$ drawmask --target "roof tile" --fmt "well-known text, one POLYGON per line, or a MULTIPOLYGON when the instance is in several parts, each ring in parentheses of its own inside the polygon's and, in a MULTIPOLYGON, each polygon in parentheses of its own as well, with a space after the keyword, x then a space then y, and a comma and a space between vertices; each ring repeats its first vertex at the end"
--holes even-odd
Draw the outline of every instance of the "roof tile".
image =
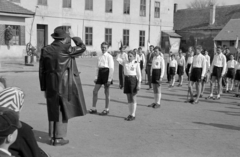
POLYGON ((21 14, 34 15, 34 12, 33 12, 22 7, 9 1, 5 0, 0 0, 0 14, 1 12, 4 13, 8 13, 17 14, 21 14))

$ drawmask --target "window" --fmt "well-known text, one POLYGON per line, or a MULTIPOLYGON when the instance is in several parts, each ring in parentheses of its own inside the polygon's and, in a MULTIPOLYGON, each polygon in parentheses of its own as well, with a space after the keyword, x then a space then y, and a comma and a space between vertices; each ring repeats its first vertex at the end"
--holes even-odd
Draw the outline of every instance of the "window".
POLYGON ((124 11, 123 9, 124 14, 130 14, 130 0, 124 0, 124 11))
POLYGON ((5 28, 6 29, 9 27, 11 27, 12 32, 12 36, 13 35, 11 40, 9 41, 9 45, 20 45, 20 26, 18 25, 6 25, 5 28))
POLYGON ((38 0, 38 5, 42 5, 47 6, 47 0, 38 0))
POLYGON ((9 0, 12 2, 20 3, 20 0, 9 0))
POLYGON ((63 8, 71 8, 71 0, 63 0, 63 8))
POLYGON ((85 10, 93 10, 93 0, 85 0, 85 10))
POLYGON ((222 41, 217 41, 217 45, 216 46, 220 45, 221 46, 222 45, 222 41))
POLYGON ((105 41, 109 43, 110 47, 112 44, 112 29, 108 28, 106 28, 105 31, 105 41))
POLYGON ((112 13, 112 0, 106 0, 106 12, 111 13, 112 13))
POLYGON ((124 28, 123 33, 123 45, 128 46, 129 46, 129 30, 125 30, 124 28))
POLYGON ((93 32, 93 31, 92 27, 85 27, 85 44, 89 46, 92 46, 93 32))
POLYGON ((235 41, 233 40, 234 41, 230 41, 230 46, 235 46, 235 41))
POLYGON ((140 31, 139 38, 139 46, 144 47, 145 45, 145 31, 140 31))
POLYGON ((155 2, 155 8, 154 17, 156 18, 160 18, 160 2, 155 2))
POLYGON ((146 16, 146 0, 141 0, 140 5, 140 16, 146 16))

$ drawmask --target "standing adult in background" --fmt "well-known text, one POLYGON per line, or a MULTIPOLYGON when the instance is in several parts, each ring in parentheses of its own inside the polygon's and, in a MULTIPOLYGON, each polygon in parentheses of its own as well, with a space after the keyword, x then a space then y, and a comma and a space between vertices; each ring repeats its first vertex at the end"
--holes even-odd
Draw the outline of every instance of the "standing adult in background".
POLYGON ((167 64, 166 68, 168 69, 166 69, 167 75, 167 82, 165 83, 170 83, 171 79, 170 72, 169 63, 170 65, 171 56, 172 52, 170 51, 168 55, 166 60, 167 64))
POLYGON ((217 54, 215 55, 214 56, 211 66, 210 72, 211 76, 210 89, 210 95, 206 98, 211 99, 220 99, 220 97, 222 86, 222 78, 224 75, 226 71, 227 64, 226 63, 226 58, 224 54, 222 52, 222 48, 221 46, 217 46, 217 54), (218 86, 218 94, 216 98, 213 97, 213 87, 216 80, 217 80, 218 86))
POLYGON ((143 76, 142 72, 144 68, 146 63, 145 56, 143 52, 141 47, 138 48, 138 52, 140 63, 139 61, 140 65, 141 75, 142 80, 143 80, 143 76))
POLYGON ((179 57, 177 61, 178 61, 178 64, 177 73, 179 77, 179 82, 178 87, 181 87, 183 82, 183 78, 185 67, 186 65, 184 64, 186 64, 185 59, 185 58, 182 53, 182 51, 180 48, 179 53, 179 57))
MULTIPOLYGON (((128 47, 124 45, 119 48, 120 52, 116 57, 116 58, 120 58, 125 61, 129 60, 128 59, 128 56, 126 52, 126 47, 128 47)), ((122 89, 124 84, 124 74, 123 69, 124 71, 123 65, 119 64, 119 88, 122 89)))
POLYGON ((42 48, 41 53, 40 63, 39 70, 39 74, 41 90, 45 92, 47 103, 49 126, 49 134, 51 141, 54 146, 65 145, 70 141, 63 138, 66 137, 68 120, 71 118, 78 116, 83 116, 87 112, 79 74, 76 63, 75 58, 80 56, 86 49, 86 48, 82 41, 79 37, 75 37, 69 28, 69 35, 64 31, 62 26, 60 26, 56 28, 55 27, 54 32, 51 36, 53 37, 54 41, 52 44, 42 48), (71 47, 71 38, 77 46, 71 47))
POLYGON ((148 82, 149 88, 146 90, 150 90, 152 87, 151 81, 152 79, 150 74, 151 70, 152 62, 154 56, 153 51, 154 53, 153 49, 154 51, 154 46, 152 45, 150 45, 148 55, 147 53, 146 64, 146 71, 148 78, 148 82))

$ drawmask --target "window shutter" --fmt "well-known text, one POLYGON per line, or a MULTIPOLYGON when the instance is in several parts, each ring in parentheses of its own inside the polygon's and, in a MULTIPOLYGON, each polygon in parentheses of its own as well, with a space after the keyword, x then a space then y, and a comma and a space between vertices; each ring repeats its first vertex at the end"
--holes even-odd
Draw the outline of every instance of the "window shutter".
POLYGON ((25 40, 25 26, 20 26, 20 45, 26 45, 25 40))

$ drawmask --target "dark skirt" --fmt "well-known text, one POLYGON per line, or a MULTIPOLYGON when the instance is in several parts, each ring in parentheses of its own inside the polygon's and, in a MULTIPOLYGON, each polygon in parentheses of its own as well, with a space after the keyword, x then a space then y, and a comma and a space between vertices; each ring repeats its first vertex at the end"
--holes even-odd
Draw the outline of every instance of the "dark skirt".
POLYGON ((190 64, 187 64, 186 73, 186 74, 189 78, 189 71, 192 64, 188 63, 190 64))
POLYGON ((159 84, 159 82, 161 74, 161 69, 152 69, 152 83, 155 84, 159 84))
POLYGON ((130 75, 126 76, 125 74, 124 87, 124 93, 127 94, 135 94, 137 93, 137 89, 138 81, 136 76, 128 76, 130 75))
POLYGON ((234 74, 235 74, 234 68, 229 68, 227 72, 226 77, 232 79, 234 78, 234 74))
POLYGON ((179 75, 183 75, 184 73, 184 67, 179 65, 177 71, 178 76, 179 75))
POLYGON ((99 68, 98 73, 98 77, 96 83, 97 84, 102 84, 100 85, 105 84, 108 82, 109 71, 109 68, 99 68))
POLYGON ((236 71, 235 80, 240 81, 240 70, 238 70, 236 71))
POLYGON ((195 82, 200 82, 201 81, 202 69, 203 68, 193 68, 191 73, 190 80, 190 81, 195 82))
POLYGON ((143 60, 141 60, 140 63, 140 68, 142 72, 143 69, 143 60))
POLYGON ((213 67, 212 78, 213 76, 216 77, 218 79, 220 79, 222 77, 222 73, 223 67, 219 67, 215 66, 213 67))

